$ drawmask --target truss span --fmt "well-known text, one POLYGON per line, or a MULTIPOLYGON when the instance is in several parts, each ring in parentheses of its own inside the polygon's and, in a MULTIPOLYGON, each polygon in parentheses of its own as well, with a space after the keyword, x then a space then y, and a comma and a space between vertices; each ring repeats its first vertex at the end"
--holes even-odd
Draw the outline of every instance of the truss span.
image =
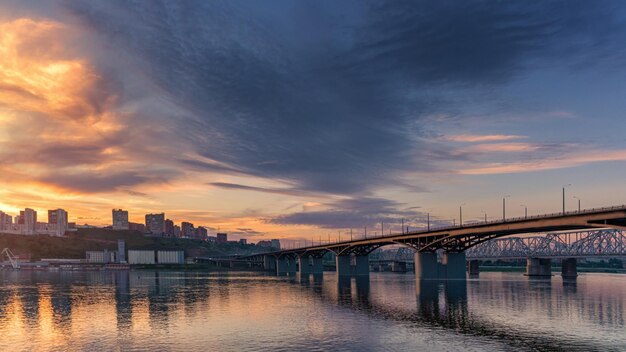
POLYGON ((550 233, 542 236, 522 237, 510 237, 494 239, 484 242, 468 249, 465 253, 468 260, 477 259, 514 259, 537 258, 579 258, 602 257, 626 257, 626 231, 611 229, 602 229, 582 232, 550 233))

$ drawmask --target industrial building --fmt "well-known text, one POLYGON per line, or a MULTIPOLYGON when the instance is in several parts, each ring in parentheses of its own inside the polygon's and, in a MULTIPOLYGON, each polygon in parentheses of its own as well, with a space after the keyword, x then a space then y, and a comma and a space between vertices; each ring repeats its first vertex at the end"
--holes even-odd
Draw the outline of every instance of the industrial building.
POLYGON ((153 250, 128 250, 128 264, 142 264, 146 265, 157 264, 184 264, 185 260, 184 251, 166 250, 161 250, 157 251, 153 250))
POLYGON ((105 250, 103 251, 86 251, 86 261, 89 263, 99 263, 103 264, 112 263, 117 263, 116 252, 112 251, 105 250))
POLYGON ((157 263, 162 264, 184 264, 185 260, 184 251, 168 251, 158 250, 157 253, 157 263))

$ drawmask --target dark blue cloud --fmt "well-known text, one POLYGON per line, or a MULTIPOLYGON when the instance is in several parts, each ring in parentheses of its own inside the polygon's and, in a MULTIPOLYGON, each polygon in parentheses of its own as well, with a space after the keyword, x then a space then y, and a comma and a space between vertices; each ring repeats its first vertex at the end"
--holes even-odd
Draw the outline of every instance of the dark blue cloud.
POLYGON ((610 52, 624 35, 615 2, 469 2, 428 2, 398 1, 366 3, 358 2, 292 2, 270 1, 259 3, 231 1, 141 2, 111 1, 67 4, 88 27, 104 37, 112 51, 125 51, 142 71, 136 74, 149 77, 155 86, 154 94, 164 94, 187 114, 167 117, 178 121, 177 137, 188 139, 197 159, 171 157, 197 169, 238 173, 286 181, 302 191, 350 195, 367 194, 380 187, 400 184, 399 177, 408 172, 436 171, 438 161, 467 157, 422 138, 430 132, 421 124, 425 115, 463 109, 459 100, 466 101, 482 90, 491 90, 531 68, 547 65, 579 64, 591 59, 608 58, 617 63, 623 52, 610 52))
MULTIPOLYGON (((380 231, 381 222, 385 224, 385 228, 394 231, 400 231, 402 223, 414 229, 424 227, 427 222, 428 215, 419 208, 413 207, 406 207, 406 204, 378 197, 355 197, 348 199, 344 199, 324 204, 324 209, 318 210, 310 210, 282 215, 267 219, 266 222, 281 225, 307 225, 325 228, 362 229, 367 226, 371 232, 380 231)), ((448 222, 432 218, 430 226, 450 226, 448 222)))

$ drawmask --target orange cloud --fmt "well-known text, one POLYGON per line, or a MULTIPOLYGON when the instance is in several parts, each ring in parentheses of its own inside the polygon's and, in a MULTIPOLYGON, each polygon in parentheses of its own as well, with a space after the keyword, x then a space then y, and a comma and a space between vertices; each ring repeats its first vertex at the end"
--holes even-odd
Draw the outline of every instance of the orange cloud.
POLYGON ((71 57, 66 48, 66 38, 72 39, 75 35, 70 29, 59 23, 50 21, 37 21, 26 18, 22 18, 0 24, 0 97, 0 105, 19 111, 41 113, 47 116, 65 120, 69 118, 95 118, 102 110, 102 106, 111 96, 101 99, 93 99, 107 95, 99 85, 100 78, 84 59, 71 57))
POLYGON ((451 141, 460 142, 472 143, 479 142, 483 142, 502 141, 509 140, 526 138, 525 136, 513 135, 478 135, 462 134, 454 135, 444 136, 443 139, 451 141))
POLYGON ((493 143, 489 144, 480 144, 469 147, 467 150, 473 152, 525 152, 534 151, 540 149, 540 146, 528 143, 493 143))
POLYGON ((626 150, 604 151, 598 150, 596 151, 570 155, 570 156, 558 158, 548 158, 524 162, 502 163, 489 163, 478 167, 461 170, 461 174, 475 175, 494 174, 514 173, 531 172, 554 169, 566 168, 579 166, 591 163, 613 161, 626 161, 626 150))

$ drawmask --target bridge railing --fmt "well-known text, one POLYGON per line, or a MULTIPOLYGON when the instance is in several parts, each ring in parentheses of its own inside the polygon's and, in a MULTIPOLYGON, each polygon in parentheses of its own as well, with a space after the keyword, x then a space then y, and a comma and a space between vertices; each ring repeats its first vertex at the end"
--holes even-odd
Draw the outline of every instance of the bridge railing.
MULTIPOLYGON (((364 239, 383 238, 394 237, 406 234, 417 234, 438 231, 452 230, 465 228, 469 226, 487 225, 528 220, 534 220, 550 218, 561 216, 580 215, 591 214, 599 212, 615 210, 622 210, 626 209, 626 205, 619 205, 615 206, 595 208, 590 208, 572 211, 550 213, 528 216, 499 219, 485 221, 467 222, 465 224, 442 226, 431 226, 430 229, 424 228, 414 231, 397 233, 397 232, 385 235, 384 233, 379 235, 370 236, 363 234, 357 240, 364 239)), ((336 240, 324 241, 322 240, 317 244, 313 241, 311 246, 303 245, 288 249, 299 249, 313 247, 322 247, 332 245, 337 245, 348 244, 354 241, 355 239, 351 240, 336 240)))

